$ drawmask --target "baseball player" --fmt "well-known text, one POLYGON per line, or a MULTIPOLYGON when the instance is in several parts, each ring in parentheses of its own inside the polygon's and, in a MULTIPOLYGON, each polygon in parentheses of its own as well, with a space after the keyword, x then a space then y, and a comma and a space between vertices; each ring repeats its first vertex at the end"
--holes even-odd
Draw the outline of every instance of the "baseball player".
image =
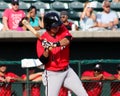
POLYGON ((73 92, 78 96, 88 96, 87 93, 84 88, 78 76, 77 75, 69 65, 69 50, 70 42, 72 38, 72 36, 66 28, 61 22, 59 17, 57 13, 53 12, 48 12, 50 13, 46 13, 44 17, 44 23, 46 31, 46 32, 43 33, 41 37, 43 39, 42 41, 38 39, 37 42, 37 53, 38 57, 40 60, 45 66, 45 70, 43 74, 43 83, 46 87, 46 96, 58 96, 59 91, 61 87, 62 86, 63 86, 69 89, 73 92))
POLYGON ((22 80, 19 76, 12 72, 6 72, 7 68, 8 67, 4 64, 0 65, 0 96, 9 96, 16 95, 11 93, 13 93, 11 89, 12 89, 12 87, 11 83, 17 81, 22 81, 22 80))
MULTIPOLYGON (((112 82, 111 85, 111 96, 120 96, 120 82, 112 82)), ((114 75, 116 79, 116 80, 120 80, 120 64, 117 65, 117 71, 116 69, 117 73, 115 74, 114 75)))
MULTIPOLYGON (((115 79, 113 75, 105 71, 103 71, 101 64, 95 64, 93 68, 93 70, 87 70, 84 72, 83 73, 81 79, 82 80, 114 80, 115 79)), ((92 81, 94 82, 85 82, 83 83, 87 92, 89 96, 100 96, 102 89, 103 83, 99 81, 98 82, 92 81)))
MULTIPOLYGON (((40 93, 40 85, 42 85, 34 82, 40 82, 42 79, 42 72, 39 72, 35 73, 35 67, 31 67, 30 69, 29 67, 29 80, 33 82, 34 83, 30 84, 30 89, 31 87, 30 93, 31 95, 29 96, 41 96, 40 93)), ((23 96, 27 96, 26 86, 27 85, 23 84, 23 96)), ((27 80, 27 78, 26 74, 24 74, 20 77, 25 81, 27 80)))

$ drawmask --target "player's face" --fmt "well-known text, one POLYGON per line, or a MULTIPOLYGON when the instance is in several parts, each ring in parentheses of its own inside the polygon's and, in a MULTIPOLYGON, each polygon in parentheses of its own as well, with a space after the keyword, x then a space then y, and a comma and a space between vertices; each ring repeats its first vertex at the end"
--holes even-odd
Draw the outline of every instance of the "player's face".
POLYGON ((2 66, 0 66, 0 72, 4 73, 6 70, 8 68, 4 65, 2 66))
POLYGON ((17 3, 13 4, 12 3, 12 8, 15 12, 16 11, 19 9, 19 4, 15 4, 17 3))
POLYGON ((97 69, 98 70, 94 70, 94 75, 96 76, 102 73, 101 72, 101 71, 97 69))
POLYGON ((56 26, 58 27, 52 27, 50 31, 51 35, 55 35, 59 30, 60 26, 56 26))

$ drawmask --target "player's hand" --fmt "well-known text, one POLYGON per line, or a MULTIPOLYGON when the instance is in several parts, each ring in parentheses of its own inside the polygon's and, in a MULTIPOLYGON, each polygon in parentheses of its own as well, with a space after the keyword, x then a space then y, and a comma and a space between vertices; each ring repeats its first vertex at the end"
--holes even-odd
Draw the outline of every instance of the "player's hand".
POLYGON ((45 40, 42 40, 42 46, 46 49, 50 49, 48 48, 52 47, 53 43, 49 42, 45 40))
POLYGON ((97 76, 98 80, 102 80, 103 78, 103 74, 100 74, 97 76))
POLYGON ((8 77, 10 76, 6 77, 6 82, 10 82, 12 77, 8 77))

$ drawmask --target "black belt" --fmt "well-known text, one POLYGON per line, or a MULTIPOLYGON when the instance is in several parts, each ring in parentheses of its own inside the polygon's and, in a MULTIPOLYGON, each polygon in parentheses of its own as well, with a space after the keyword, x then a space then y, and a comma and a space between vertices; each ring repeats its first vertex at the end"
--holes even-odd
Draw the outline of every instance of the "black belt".
POLYGON ((65 68, 57 71, 65 72, 64 71, 68 70, 69 67, 68 66, 65 68))

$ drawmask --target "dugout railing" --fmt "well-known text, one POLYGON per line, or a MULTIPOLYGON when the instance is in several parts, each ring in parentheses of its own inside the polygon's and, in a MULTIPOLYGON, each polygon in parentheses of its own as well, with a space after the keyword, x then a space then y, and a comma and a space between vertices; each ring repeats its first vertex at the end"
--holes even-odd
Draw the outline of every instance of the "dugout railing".
MULTIPOLYGON (((79 76, 80 78, 82 73, 81 72, 81 71, 84 65, 88 65, 98 63, 107 64, 112 64, 116 65, 120 63, 120 60, 118 59, 96 59, 94 60, 70 60, 70 66, 73 67, 73 68, 77 73, 79 76)), ((28 74, 29 68, 26 68, 27 80, 26 82, 16 82, 12 83, 12 89, 13 95, 11 96, 22 96, 22 84, 24 83, 26 84, 27 92, 28 95, 26 96, 30 96, 30 84, 34 82, 30 82, 29 79, 28 74)), ((113 87, 112 83, 114 83, 112 82, 117 83, 113 86, 117 88, 114 90, 119 89, 120 89, 120 87, 118 86, 120 82, 118 81, 120 80, 113 80, 111 81, 82 81, 83 83, 86 82, 92 83, 99 82, 103 83, 101 95, 99 96, 111 96, 111 88, 113 87)), ((9 61, 5 60, 7 61, 0 61, 0 64, 5 64, 9 65, 13 64, 11 65, 21 64, 21 61, 9 61)), ((45 90, 44 86, 43 86, 42 82, 38 82, 40 85, 41 83, 41 89, 40 87, 41 95, 41 96, 45 96, 44 90, 45 90)), ((72 92, 72 96, 76 96, 73 94, 72 92)), ((0 84, 4 84, 2 83, 0 83, 0 84)), ((109 65, 108 66, 109 69, 109 65)))

